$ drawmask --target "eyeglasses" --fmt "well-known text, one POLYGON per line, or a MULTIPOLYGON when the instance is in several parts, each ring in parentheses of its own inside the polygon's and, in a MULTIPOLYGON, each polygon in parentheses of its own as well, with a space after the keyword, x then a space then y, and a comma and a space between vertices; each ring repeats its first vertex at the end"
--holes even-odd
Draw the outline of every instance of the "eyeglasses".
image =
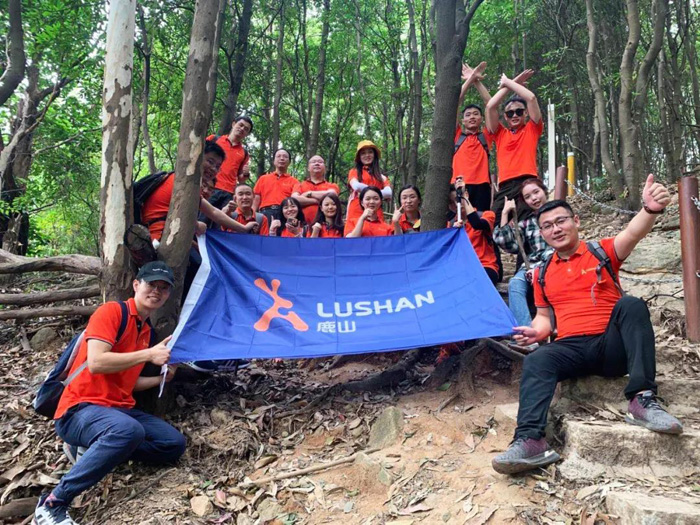
POLYGON ((167 293, 171 291, 171 285, 167 283, 162 283, 160 284, 156 281, 148 282, 150 281, 144 281, 147 288, 152 290, 156 290, 161 293, 167 293))
POLYGON ((518 108, 514 110, 509 110, 505 111, 505 115, 509 118, 511 118, 514 116, 522 116, 524 113, 525 109, 523 108, 518 108))
POLYGON ((548 233, 556 226, 560 228, 570 219, 574 217, 570 215, 565 216, 557 217, 554 221, 545 223, 539 226, 542 233, 548 233))

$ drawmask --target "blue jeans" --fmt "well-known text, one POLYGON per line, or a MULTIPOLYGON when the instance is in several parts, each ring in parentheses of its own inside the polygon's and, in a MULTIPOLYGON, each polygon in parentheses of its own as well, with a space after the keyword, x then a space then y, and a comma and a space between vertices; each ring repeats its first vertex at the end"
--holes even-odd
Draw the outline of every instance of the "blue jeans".
POLYGON ((84 447, 88 449, 64 477, 53 491, 55 497, 69 504, 77 495, 95 485, 118 465, 130 459, 153 464, 162 464, 175 463, 185 451, 186 440, 182 434, 162 419, 135 409, 110 408, 92 404, 84 403, 70 410, 55 423, 56 433, 66 442, 71 445, 84 447))
POLYGON ((530 285, 526 279, 526 271, 523 265, 509 281, 508 288, 509 307, 515 318, 518 326, 529 326, 532 321, 527 300, 527 295, 530 285))

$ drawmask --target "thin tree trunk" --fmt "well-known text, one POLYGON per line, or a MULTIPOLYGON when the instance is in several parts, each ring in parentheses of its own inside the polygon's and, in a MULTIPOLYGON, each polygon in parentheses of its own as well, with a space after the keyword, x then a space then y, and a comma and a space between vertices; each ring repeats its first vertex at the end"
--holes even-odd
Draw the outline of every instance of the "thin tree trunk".
POLYGON ((26 63, 26 59, 24 47, 24 35, 22 26, 21 7, 21 0, 10 0, 7 6, 9 17, 9 32, 7 36, 7 65, 5 70, 0 79, 0 107, 4 104, 14 92, 21 82, 24 77, 26 63))
POLYGON ((279 147, 280 135, 280 106, 282 94, 284 45, 284 33, 285 7, 283 3, 280 9, 280 14, 278 35, 277 42, 276 70, 272 122, 272 148, 273 152, 279 147))
MULTIPOLYGON (((694 44, 697 38, 697 31, 689 31, 689 33, 683 41, 684 51, 688 62, 691 84, 693 114, 696 126, 692 128, 697 148, 700 148, 700 85, 697 62, 697 51, 694 44)), ((689 0, 680 0, 682 5, 685 23, 690 24, 691 9, 689 0)))
POLYGON ((407 182, 413 185, 417 185, 418 179, 418 156, 422 118, 422 107, 423 89, 422 82, 423 69, 424 63, 419 65, 419 53, 416 35, 415 12, 413 0, 406 0, 409 18, 409 45, 411 56, 411 63, 413 75, 413 115, 412 131, 413 135, 411 141, 408 159, 408 171, 407 182))
POLYGON ((129 255, 123 241, 125 232, 133 219, 132 178, 133 164, 132 123, 132 78, 135 23, 135 0, 112 0, 108 18, 103 99, 103 114, 102 167, 100 203, 101 207, 100 230, 101 257, 103 262, 102 285, 107 299, 125 299, 129 294, 129 284, 131 276, 129 255))
POLYGON ((220 35, 221 15, 226 0, 197 0, 191 32, 189 55, 184 85, 177 159, 172 197, 159 250, 159 257, 175 270, 175 284, 173 292, 165 306, 159 310, 156 325, 160 338, 171 334, 177 323, 185 271, 194 233, 200 198, 200 179, 204 144, 211 115, 216 79, 218 48, 220 35))
POLYGON ((238 28, 237 37, 233 46, 232 50, 234 54, 232 67, 229 70, 229 88, 224 110, 218 131, 220 135, 228 134, 230 130, 233 120, 237 114, 237 100, 241 90, 246 68, 246 61, 253 8, 253 0, 243 0, 241 15, 238 22, 238 28))
POLYGON ((151 70, 151 47, 145 21, 145 18, 142 6, 138 4, 139 22, 143 42, 142 51, 144 61, 143 80, 142 103, 141 128, 143 135, 144 143, 146 147, 149 166, 149 172, 152 174, 157 172, 157 165, 156 167, 153 145, 150 136, 148 122, 148 114, 150 90, 151 70))
POLYGON ((365 127, 364 132, 364 136, 368 137, 372 137, 371 120, 369 110, 369 102, 365 85, 362 73, 362 61, 363 51, 361 14, 360 9, 359 2, 355 0, 355 12, 356 12, 354 29, 355 29, 357 52, 357 71, 358 85, 360 90, 365 127))
POLYGON ((330 0, 323 0, 322 25, 321 43, 319 48, 318 71, 316 83, 316 90, 311 123, 311 132, 307 143, 306 158, 309 159, 317 153, 319 141, 321 117, 323 112, 323 103, 325 88, 326 60, 326 50, 328 42, 330 21, 330 0))
POLYGON ((424 211, 421 228, 430 231, 444 228, 448 203, 449 187, 452 171, 454 121, 459 97, 461 65, 468 34, 471 19, 483 0, 476 0, 471 4, 469 12, 455 23, 456 4, 455 0, 434 1, 433 8, 435 23, 436 53, 436 69, 435 102, 428 174, 425 191, 424 211))

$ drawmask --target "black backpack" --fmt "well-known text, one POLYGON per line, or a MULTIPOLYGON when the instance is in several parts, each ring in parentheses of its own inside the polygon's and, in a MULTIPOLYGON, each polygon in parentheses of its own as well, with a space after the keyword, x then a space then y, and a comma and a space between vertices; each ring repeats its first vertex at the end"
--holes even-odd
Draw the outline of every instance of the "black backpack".
MULTIPOLYGON (((143 224, 142 219, 142 209, 147 200, 153 193, 166 179, 172 172, 166 172, 164 171, 149 175, 135 182, 133 186, 134 220, 134 224, 143 224)), ((157 217, 144 226, 149 226, 151 223, 166 219, 167 215, 162 217, 157 217)))
MULTIPOLYGON (((49 371, 45 379, 40 385, 33 401, 33 407, 36 412, 48 418, 53 420, 60 399, 64 390, 87 366, 87 360, 70 375, 68 374, 77 356, 80 345, 84 337, 85 329, 78 334, 74 336, 65 348, 53 369, 49 371)), ((117 343, 121 338, 126 328, 128 320, 128 308, 125 302, 120 301, 121 319, 117 334, 117 343)))
MULTIPOLYGON (((258 225, 259 228, 262 227, 262 224, 265 217, 264 214, 260 213, 261 212, 256 212, 255 215, 255 221, 258 225)), ((231 219, 237 220, 238 216, 239 215, 237 211, 234 211, 231 215, 231 219)))
MULTIPOLYGON (((488 159, 490 160, 490 154, 487 141, 483 132, 479 132, 477 135, 477 138, 485 151, 488 159)), ((459 137, 457 141, 454 146, 454 154, 458 153, 457 152, 468 136, 468 135, 463 132, 461 132, 459 137)))
MULTIPOLYGON (((596 269, 597 281, 600 283, 603 269, 607 270, 620 294, 624 296, 625 294, 619 282, 619 278, 614 271, 612 265, 610 258, 598 241, 586 242, 587 250, 598 259, 599 263, 596 269)), ((538 282, 544 298, 546 302, 550 304, 545 292, 545 274, 554 254, 553 252, 543 263, 538 274, 538 282)), ((595 298, 593 298, 595 305, 595 298)), ((594 292, 592 291, 592 297, 594 292)))

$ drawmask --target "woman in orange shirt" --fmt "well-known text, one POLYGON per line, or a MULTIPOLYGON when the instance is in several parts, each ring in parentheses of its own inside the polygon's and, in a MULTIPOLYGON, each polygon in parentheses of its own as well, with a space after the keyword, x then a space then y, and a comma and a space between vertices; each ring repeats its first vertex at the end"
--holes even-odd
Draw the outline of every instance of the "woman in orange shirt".
POLYGON ((381 207, 382 197, 382 192, 377 186, 368 186, 361 191, 359 198, 361 207, 363 211, 359 217, 354 219, 348 219, 345 225, 345 237, 362 237, 383 236, 392 235, 394 232, 394 228, 383 220, 381 207))
MULTIPOLYGON (((372 142, 368 140, 358 142, 355 159, 356 166, 349 171, 348 176, 348 184, 350 191, 347 213, 347 220, 356 219, 363 213, 360 204, 359 193, 368 186, 374 186, 380 189, 382 199, 389 200, 392 196, 392 191, 389 179, 381 173, 379 166, 379 161, 381 153, 378 147, 372 142)), ((383 216, 380 215, 380 219, 383 223, 383 216)))
POLYGON ((410 184, 405 186, 400 190, 399 197, 400 206, 395 212, 392 221, 396 235, 405 234, 416 233, 420 231, 420 206, 422 201, 420 191, 416 186, 410 184))
POLYGON ((269 227, 270 236, 291 237, 305 237, 307 227, 302 208, 297 200, 291 197, 288 197, 281 201, 282 215, 282 220, 274 219, 269 227))
POLYGON ((336 194, 327 194, 320 202, 315 218, 308 236, 315 238, 339 238, 343 237, 344 225, 342 218, 342 205, 336 194))

